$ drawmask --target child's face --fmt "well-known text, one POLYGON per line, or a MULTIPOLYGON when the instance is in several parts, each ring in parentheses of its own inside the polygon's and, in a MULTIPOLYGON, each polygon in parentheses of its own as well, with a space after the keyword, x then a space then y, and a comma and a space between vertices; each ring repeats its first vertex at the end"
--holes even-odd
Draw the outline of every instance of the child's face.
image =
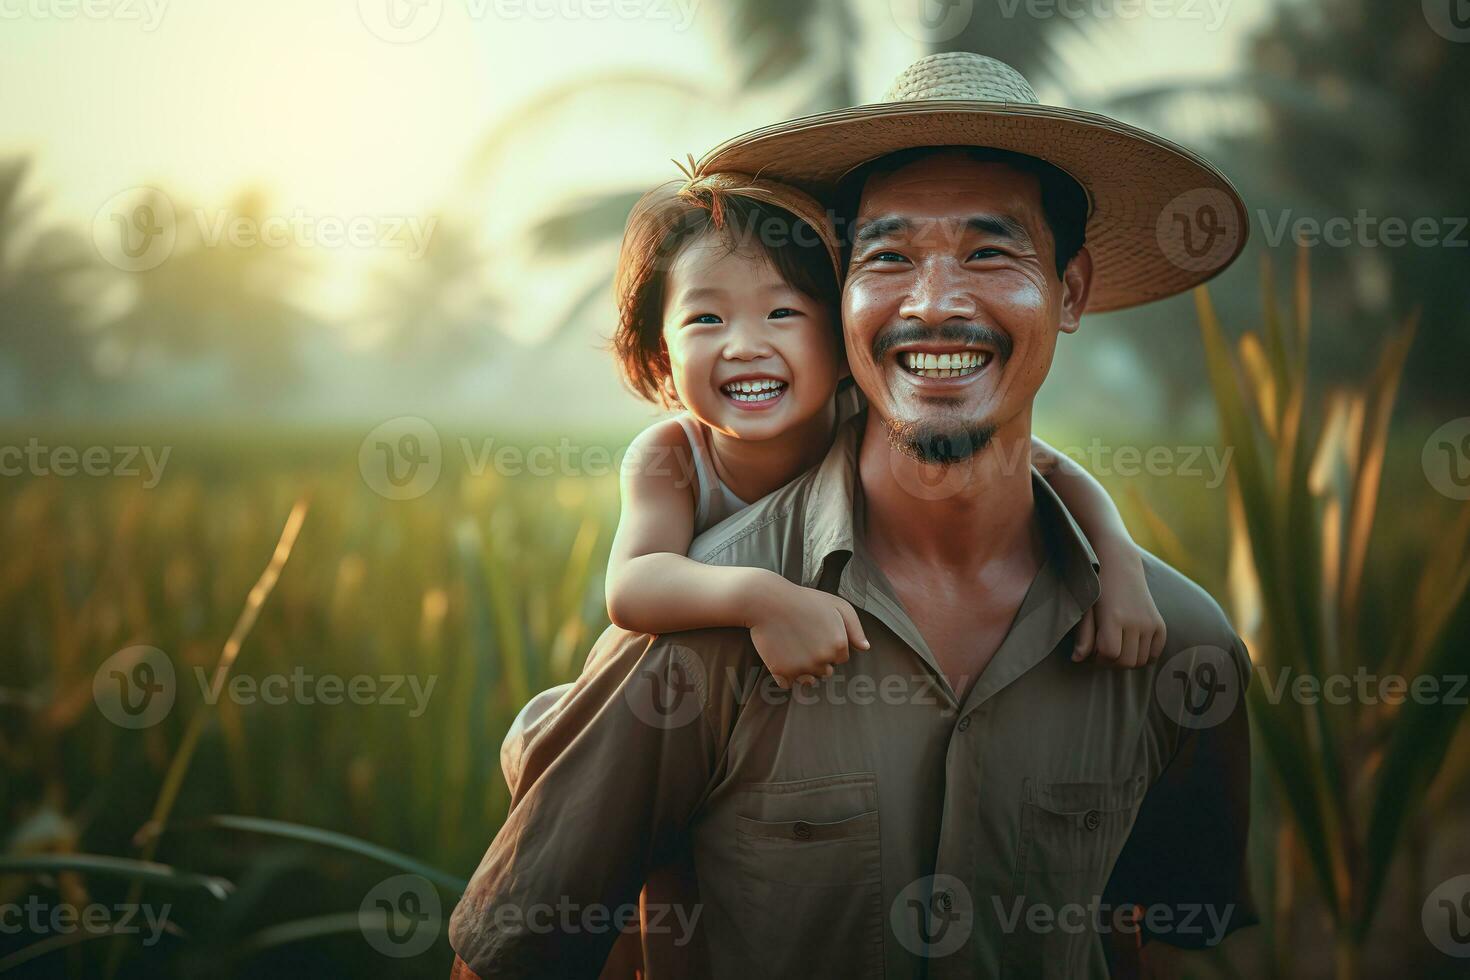
POLYGON ((702 422, 737 438, 759 440, 779 435, 827 408, 845 368, 832 319, 834 312, 788 285, 765 255, 743 249, 732 252, 721 236, 710 234, 687 245, 671 265, 664 306, 663 336, 669 353, 672 385, 681 403, 702 422))

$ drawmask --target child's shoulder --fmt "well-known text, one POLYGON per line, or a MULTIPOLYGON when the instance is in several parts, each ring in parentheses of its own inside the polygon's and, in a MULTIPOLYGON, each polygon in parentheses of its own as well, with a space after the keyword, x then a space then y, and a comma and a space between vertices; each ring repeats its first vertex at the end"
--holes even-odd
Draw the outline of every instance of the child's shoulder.
POLYGON ((686 470, 691 452, 690 438, 682 415, 675 415, 652 423, 631 440, 622 463, 622 472, 626 475, 642 473, 655 474, 666 472, 680 475, 686 470))
POLYGON ((629 450, 674 449, 688 449, 689 441, 684 418, 687 413, 680 413, 654 422, 641 431, 629 444, 629 450))

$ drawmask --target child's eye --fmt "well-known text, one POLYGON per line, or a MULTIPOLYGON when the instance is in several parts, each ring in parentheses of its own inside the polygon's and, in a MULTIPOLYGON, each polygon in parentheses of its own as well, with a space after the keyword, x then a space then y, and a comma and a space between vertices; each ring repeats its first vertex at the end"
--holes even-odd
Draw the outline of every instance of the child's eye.
POLYGON ((779 308, 772 311, 767 318, 772 319, 781 319, 801 315, 800 311, 789 308, 779 308))
POLYGON ((720 318, 714 314, 699 314, 690 318, 686 324, 717 324, 722 322, 720 318))

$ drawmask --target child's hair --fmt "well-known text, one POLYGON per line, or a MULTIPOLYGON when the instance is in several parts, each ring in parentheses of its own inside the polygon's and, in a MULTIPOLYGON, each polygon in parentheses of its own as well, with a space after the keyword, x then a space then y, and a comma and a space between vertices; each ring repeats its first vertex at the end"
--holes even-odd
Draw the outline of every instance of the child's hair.
MULTIPOLYGON (((712 232, 722 235, 731 253, 749 249, 767 258, 781 277, 794 289, 835 311, 839 301, 839 249, 827 210, 805 193, 778 183, 737 174, 709 174, 684 182, 669 182, 649 192, 632 209, 624 235, 615 286, 620 317, 610 345, 626 384, 637 394, 666 408, 675 403, 664 386, 672 371, 662 336, 663 314, 670 268, 686 246, 712 232)), ((834 328, 840 332, 839 319, 833 316, 834 328)))

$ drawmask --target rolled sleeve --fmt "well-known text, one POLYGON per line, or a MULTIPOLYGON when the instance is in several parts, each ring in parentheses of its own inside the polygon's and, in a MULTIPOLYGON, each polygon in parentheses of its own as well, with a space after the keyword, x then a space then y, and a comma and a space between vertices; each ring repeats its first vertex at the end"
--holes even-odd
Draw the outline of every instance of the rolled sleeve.
POLYGON ((635 929, 639 893, 651 868, 657 867, 678 844, 707 789, 721 751, 707 712, 710 694, 700 657, 689 647, 711 630, 656 638, 610 628, 597 643, 574 690, 540 720, 520 751, 521 768, 512 809, 450 919, 450 941, 456 953, 480 977, 596 977, 632 910, 635 929))

